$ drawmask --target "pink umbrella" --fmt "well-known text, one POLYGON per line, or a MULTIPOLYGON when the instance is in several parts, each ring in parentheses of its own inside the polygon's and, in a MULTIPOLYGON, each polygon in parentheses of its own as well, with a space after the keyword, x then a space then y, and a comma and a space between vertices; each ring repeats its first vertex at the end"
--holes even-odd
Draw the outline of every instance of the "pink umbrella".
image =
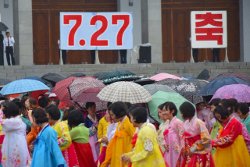
POLYGON ((68 87, 69 87, 69 85, 78 77, 69 77, 56 83, 55 87, 53 88, 52 92, 54 92, 61 101, 67 101, 67 102, 71 100, 68 87))
POLYGON ((105 87, 105 85, 99 80, 92 77, 83 77, 79 78, 76 78, 69 87, 69 91, 72 99, 75 103, 76 102, 82 106, 83 105, 87 102, 97 102, 95 103, 101 102, 99 98, 96 97, 97 95, 101 90, 101 89, 105 87))
POLYGON ((216 91, 212 98, 213 100, 214 98, 227 99, 233 98, 235 99, 239 102, 245 102, 249 103, 250 101, 250 86, 242 84, 230 84, 232 85, 227 85, 220 88, 216 91))
POLYGON ((167 73, 160 73, 155 75, 149 78, 152 80, 159 81, 166 79, 174 79, 181 80, 181 78, 177 76, 167 73))

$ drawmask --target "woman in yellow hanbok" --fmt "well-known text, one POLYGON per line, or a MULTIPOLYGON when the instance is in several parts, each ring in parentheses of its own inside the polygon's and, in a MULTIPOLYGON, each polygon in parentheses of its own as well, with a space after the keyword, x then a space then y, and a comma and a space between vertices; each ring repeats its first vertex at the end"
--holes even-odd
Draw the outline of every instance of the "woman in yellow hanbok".
POLYGON ((214 155, 215 166, 222 167, 250 167, 250 156, 248 152, 247 147, 242 134, 242 125, 236 118, 232 117, 230 117, 229 112, 224 108, 218 105, 214 111, 215 117, 222 125, 222 129, 219 130, 219 133, 216 139, 212 141, 212 147, 216 147, 216 151, 214 155))
POLYGON ((132 163, 132 167, 166 167, 165 162, 159 146, 157 140, 157 133, 155 128, 152 124, 147 122, 147 112, 145 108, 141 107, 137 107, 130 111, 131 122, 132 122, 134 126, 139 128, 138 137, 134 148, 132 152, 127 153, 122 156, 122 160, 123 162, 132 163))
POLYGON ((101 167, 109 167, 107 166, 114 167, 124 167, 127 165, 121 161, 121 156, 125 153, 131 151, 132 147, 131 141, 134 133, 135 129, 127 116, 126 117, 127 112, 127 108, 125 103, 121 102, 115 102, 110 106, 111 108, 110 113, 111 119, 118 123, 115 134, 109 143, 107 147, 106 153, 105 160, 101 165, 101 167))

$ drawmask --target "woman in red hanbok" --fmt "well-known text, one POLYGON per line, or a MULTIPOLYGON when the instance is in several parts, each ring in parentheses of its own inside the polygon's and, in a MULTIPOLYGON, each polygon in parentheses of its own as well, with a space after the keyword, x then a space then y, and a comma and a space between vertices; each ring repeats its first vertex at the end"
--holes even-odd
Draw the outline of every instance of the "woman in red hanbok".
POLYGON ((188 102, 184 102, 180 107, 180 109, 183 119, 185 120, 184 125, 184 130, 183 137, 185 145, 183 150, 182 152, 183 158, 182 167, 213 167, 214 165, 211 154, 211 145, 209 133, 206 127, 204 122, 196 117, 195 114, 195 108, 192 104, 188 102))

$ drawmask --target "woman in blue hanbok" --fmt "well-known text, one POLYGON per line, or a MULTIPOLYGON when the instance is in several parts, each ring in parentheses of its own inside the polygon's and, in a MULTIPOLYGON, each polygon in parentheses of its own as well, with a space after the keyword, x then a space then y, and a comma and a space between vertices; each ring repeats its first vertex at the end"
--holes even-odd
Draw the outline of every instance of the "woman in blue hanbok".
POLYGON ((41 127, 41 130, 37 137, 37 138, 34 143, 34 150, 32 160, 31 167, 66 167, 66 163, 64 159, 61 151, 57 142, 57 135, 55 131, 50 127, 48 123, 48 119, 44 110, 40 108, 32 111, 32 116, 35 124, 36 124, 41 127))

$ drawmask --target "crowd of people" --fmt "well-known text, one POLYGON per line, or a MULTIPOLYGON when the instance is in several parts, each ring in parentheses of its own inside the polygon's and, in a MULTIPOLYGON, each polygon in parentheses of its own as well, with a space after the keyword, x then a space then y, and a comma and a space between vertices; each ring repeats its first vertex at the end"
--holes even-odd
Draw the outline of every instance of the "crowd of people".
POLYGON ((28 166, 35 167, 123 167, 127 166, 138 167, 144 166, 171 167, 246 167, 250 166, 250 125, 249 104, 245 103, 239 103, 234 99, 214 99, 208 103, 202 102, 195 106, 188 102, 184 102, 178 109, 173 102, 168 101, 158 106, 158 114, 159 118, 162 122, 159 126, 150 119, 148 109, 142 104, 133 105, 122 102, 107 103, 107 108, 102 117, 98 117, 96 113, 96 104, 93 102, 86 102, 84 109, 75 107, 64 103, 55 98, 50 98, 44 94, 35 99, 28 96, 24 96, 20 99, 2 99, 0 103, 1 104, 0 115, 1 131, 0 135, 1 149, 1 165, 4 167, 24 167, 28 166), (177 118, 177 112, 181 113, 182 118, 177 118))

